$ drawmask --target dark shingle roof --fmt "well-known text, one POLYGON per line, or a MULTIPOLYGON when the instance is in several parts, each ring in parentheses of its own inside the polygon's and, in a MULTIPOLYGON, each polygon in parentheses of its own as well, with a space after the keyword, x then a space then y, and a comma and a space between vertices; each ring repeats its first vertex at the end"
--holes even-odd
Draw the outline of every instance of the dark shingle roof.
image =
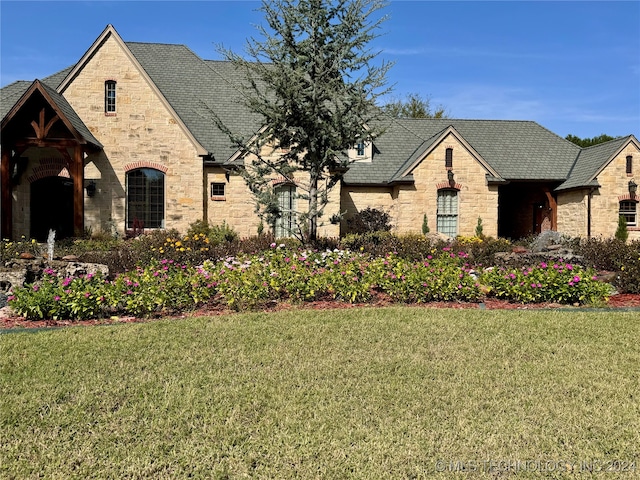
POLYGON ((196 139, 217 161, 226 161, 235 151, 227 135, 217 127, 212 114, 213 111, 227 127, 237 135, 249 138, 260 126, 258 117, 246 111, 241 104, 240 88, 241 76, 229 62, 204 61, 184 45, 175 45, 140 43, 126 43, 127 46, 196 139))
POLYGON ((96 139, 68 102, 64 96, 58 93, 51 87, 42 82, 43 87, 47 92, 55 103, 79 134, 88 142, 97 147, 102 148, 102 144, 96 139))
POLYGON ((399 180, 408 172, 408 168, 425 153, 448 127, 453 127, 464 139, 504 180, 565 180, 579 152, 580 148, 533 122, 529 121, 434 119, 392 119, 384 134, 374 142, 379 152, 370 164, 354 164, 344 178, 347 183, 360 183, 359 179, 369 179, 378 183, 394 180, 399 180), (365 172, 367 165, 371 171, 365 172))
MULTIPOLYGON (((433 119, 394 119, 386 117, 378 120, 386 132, 374 141, 374 154, 371 162, 352 163, 343 180, 348 184, 386 184, 393 181, 410 181, 409 167, 430 149, 449 127, 453 128, 497 174, 494 180, 546 180, 565 181, 558 189, 575 188, 591 184, 593 177, 630 136, 584 150, 532 121, 433 119)), ((232 64, 225 61, 203 60, 184 45, 127 42, 126 45, 199 144, 218 162, 226 162, 236 151, 227 135, 217 127, 213 113, 235 134, 248 139, 260 128, 260 116, 246 110, 242 98, 242 83, 245 76, 232 64)), ((54 91, 74 67, 70 67, 43 80, 56 102, 84 137, 99 144, 63 97, 54 91)), ((30 86, 32 82, 15 82, 0 90, 0 114, 3 118, 30 86)))
MULTIPOLYGON (((100 148, 103 146, 93 135, 68 102, 64 96, 58 93, 55 89, 66 75, 71 68, 64 70, 53 76, 47 77, 44 81, 40 81, 42 87, 69 121, 73 127, 86 141, 95 146, 100 148)), ((0 118, 4 119, 9 112, 35 82, 19 81, 11 84, 1 89, 0 92, 1 105, 0 110, 0 118)))
POLYGON ((27 81, 16 81, 0 89, 0 118, 3 119, 27 90, 32 83, 27 81))
POLYGON ((568 176, 568 179, 555 190, 566 190, 583 186, 596 185, 595 177, 598 173, 627 142, 631 140, 632 136, 626 136, 593 146, 582 149, 576 159, 573 167, 568 176))

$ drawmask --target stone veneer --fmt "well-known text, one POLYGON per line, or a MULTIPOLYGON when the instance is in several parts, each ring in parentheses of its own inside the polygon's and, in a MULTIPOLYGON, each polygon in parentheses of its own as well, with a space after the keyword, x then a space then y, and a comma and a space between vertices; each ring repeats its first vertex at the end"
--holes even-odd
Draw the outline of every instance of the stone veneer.
POLYGON ((184 232, 192 222, 202 219, 204 197, 202 160, 195 146, 186 135, 179 122, 164 104, 138 68, 115 39, 109 36, 70 83, 63 94, 94 135, 104 145, 104 150, 85 159, 85 181, 96 180, 97 192, 93 198, 85 198, 85 226, 95 231, 110 231, 112 223, 121 234, 125 229, 125 174, 130 165, 161 167, 166 168, 165 185, 165 219, 168 226, 184 232), (105 83, 108 79, 116 81, 116 114, 106 114, 104 108, 105 83))
MULTIPOLYGON (((598 174, 597 178, 600 188, 594 189, 591 204, 591 237, 613 237, 618 227, 619 207, 620 200, 629 198, 628 184, 630 179, 640 172, 640 150, 630 143, 598 174), (634 159, 632 175, 626 174, 626 158, 629 154, 634 159)), ((587 236, 587 218, 589 189, 583 189, 558 193, 558 231, 573 236, 587 236)), ((637 204, 637 226, 629 226, 629 240, 640 240, 640 204, 637 204)))
POLYGON ((458 191, 458 235, 474 236, 478 218, 483 220, 483 233, 488 236, 497 236, 498 212, 498 186, 488 186, 486 179, 487 171, 463 144, 453 135, 449 135, 409 172, 415 180, 413 185, 401 185, 393 187, 347 187, 343 189, 342 200, 342 207, 348 210, 348 217, 367 207, 383 210, 390 214, 392 223, 398 232, 409 233, 421 233, 424 215, 426 214, 430 231, 435 232, 437 228, 437 198, 439 189, 450 187, 448 180, 448 171, 445 165, 445 152, 447 148, 453 148, 453 158, 454 186, 458 191))

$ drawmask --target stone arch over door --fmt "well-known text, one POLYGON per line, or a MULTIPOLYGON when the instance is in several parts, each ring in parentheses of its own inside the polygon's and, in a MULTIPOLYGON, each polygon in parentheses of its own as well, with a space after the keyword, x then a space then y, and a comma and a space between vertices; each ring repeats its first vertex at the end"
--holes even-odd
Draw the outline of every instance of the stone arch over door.
POLYGON ((48 176, 31 182, 30 187, 30 236, 41 242, 46 242, 50 230, 54 230, 56 240, 74 236, 74 197, 73 182, 69 177, 61 176, 48 176))

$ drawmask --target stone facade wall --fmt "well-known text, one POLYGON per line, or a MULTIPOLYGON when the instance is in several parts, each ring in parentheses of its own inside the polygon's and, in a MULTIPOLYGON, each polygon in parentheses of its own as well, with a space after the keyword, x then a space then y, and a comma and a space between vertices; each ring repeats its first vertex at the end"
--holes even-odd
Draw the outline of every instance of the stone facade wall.
POLYGON ((486 176, 488 172, 464 145, 451 133, 434 149, 427 156, 412 172, 415 180, 415 196, 407 195, 411 191, 401 190, 398 196, 398 210, 403 214, 398 223, 400 231, 420 232, 424 214, 427 213, 430 230, 436 232, 438 189, 448 183, 445 162, 445 153, 447 148, 453 148, 453 159, 452 168, 455 184, 458 189, 458 235, 467 236, 474 236, 479 217, 483 221, 483 233, 488 236, 497 236, 498 216, 498 186, 487 186, 486 176))
MULTIPOLYGON (((618 225, 619 209, 619 203, 621 199, 628 199, 629 195, 628 183, 634 177, 639 184, 637 179, 640 178, 640 149, 631 143, 620 152, 604 169, 597 178, 601 188, 593 195, 592 204, 592 236, 600 236, 609 237, 614 236, 618 225), (626 158, 630 154, 633 159, 633 171, 630 175, 626 173, 626 158)), ((628 226, 629 234, 629 240, 640 239, 640 203, 636 206, 637 226, 628 226)), ((640 192, 636 194, 640 201, 640 192)))
POLYGON ((587 200, 588 190, 576 190, 557 194, 557 231, 570 236, 575 237, 579 236, 586 237, 587 233, 587 217, 588 213, 587 200))
POLYGON ((94 198, 85 198, 85 225, 95 231, 111 231, 113 225, 122 234, 125 229, 125 170, 132 164, 143 166, 166 166, 165 189, 165 227, 185 231, 194 221, 203 219, 203 165, 195 146, 136 66, 113 37, 109 37, 73 80, 63 94, 94 135, 105 146, 102 152, 90 155, 85 160, 85 181, 96 180, 97 192, 94 198), (108 79, 116 81, 116 115, 106 114, 104 105, 105 83, 108 79))
POLYGON ((358 212, 367 208, 371 208, 383 211, 390 215, 392 224, 395 228, 395 207, 393 199, 393 189, 389 187, 384 187, 342 186, 341 197, 340 201, 341 203, 342 212, 346 212, 340 226, 341 234, 349 233, 348 224, 349 220, 358 212))
MULTIPOLYGON (((226 171, 219 167, 210 167, 205 170, 205 189, 207 193, 206 214, 207 221, 211 225, 221 225, 223 221, 232 228, 242 237, 256 235, 261 220, 255 211, 256 204, 254 198, 241 175, 232 171, 226 171), (224 183, 225 193, 224 197, 216 196, 211 196, 211 183, 224 183)), ((340 186, 338 183, 329 193, 329 202, 325 209, 324 215, 318 220, 318 236, 329 237, 337 237, 340 233, 340 226, 329 223, 330 216, 340 212, 340 186)), ((298 171, 293 177, 295 183, 299 185, 301 194, 304 187, 308 182, 308 174, 298 171)), ((265 157, 275 159, 279 152, 270 146, 266 146, 262 152, 265 157)), ((307 200, 297 199, 297 212, 305 212, 308 207, 307 200)), ((250 169, 251 159, 247 158, 244 163, 250 169)), ((263 225, 265 233, 271 230, 270 225, 263 225)))
POLYGON ((413 185, 401 185, 394 187, 344 187, 342 197, 342 208, 348 211, 347 218, 368 207, 382 210, 390 214, 392 223, 398 233, 421 233, 424 215, 426 214, 430 231, 435 232, 437 227, 437 198, 439 188, 449 188, 448 171, 445 165, 445 152, 447 148, 453 148, 453 167, 455 188, 459 189, 458 196, 458 235, 474 236, 478 218, 482 218, 484 235, 497 237, 498 213, 498 187, 487 185, 485 174, 489 173, 468 150, 451 134, 411 171, 415 181, 413 185))

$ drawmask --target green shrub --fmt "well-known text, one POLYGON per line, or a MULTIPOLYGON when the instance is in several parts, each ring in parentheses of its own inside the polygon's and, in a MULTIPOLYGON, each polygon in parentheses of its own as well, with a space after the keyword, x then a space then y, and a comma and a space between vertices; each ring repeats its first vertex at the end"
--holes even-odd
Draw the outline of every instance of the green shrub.
POLYGON ((390 231, 392 227, 390 223, 390 215, 382 210, 369 207, 358 212, 351 218, 347 222, 349 232, 359 234, 383 231, 383 232, 390 231))
POLYGON ((422 232, 424 236, 430 232, 430 229, 428 225, 428 219, 426 214, 424 214, 423 218, 422 227, 422 232))
POLYGON ((483 231, 483 223, 481 217, 478 217, 477 222, 477 224, 475 228, 475 236, 481 238, 484 236, 483 231))
POLYGON ((518 269, 495 268, 484 271, 479 280, 482 284, 489 288, 490 294, 499 298, 525 303, 555 302, 563 304, 599 304, 606 300, 611 293, 611 285, 595 280, 595 271, 570 264, 560 263, 548 264, 544 262, 537 266, 518 269))
POLYGON ((619 217, 618 226, 615 233, 615 238, 621 241, 626 242, 628 238, 629 232, 628 234, 627 223, 626 219, 624 216, 620 215, 619 217))

